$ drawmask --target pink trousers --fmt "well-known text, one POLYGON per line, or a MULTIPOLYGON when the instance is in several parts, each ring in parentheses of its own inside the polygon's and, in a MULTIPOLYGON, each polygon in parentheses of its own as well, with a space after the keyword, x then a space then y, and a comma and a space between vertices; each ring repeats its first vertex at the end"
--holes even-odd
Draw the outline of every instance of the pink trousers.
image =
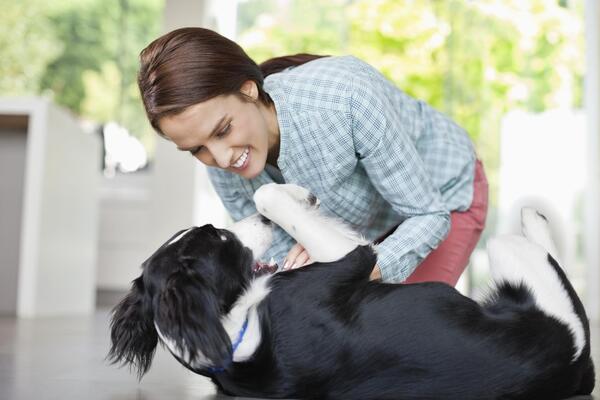
POLYGON ((471 255, 478 242, 485 225, 488 206, 488 184, 481 161, 477 159, 475 168, 473 200, 469 209, 463 212, 456 211, 451 213, 451 227, 447 238, 434 250, 428 255, 404 283, 413 283, 429 281, 438 281, 447 283, 454 286, 467 266, 471 255))

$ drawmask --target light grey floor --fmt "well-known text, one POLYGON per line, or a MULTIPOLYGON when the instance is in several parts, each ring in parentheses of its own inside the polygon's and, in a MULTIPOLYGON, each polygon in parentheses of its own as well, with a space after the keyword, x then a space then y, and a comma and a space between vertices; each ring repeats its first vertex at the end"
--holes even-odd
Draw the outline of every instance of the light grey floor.
MULTIPOLYGON (((6 317, 0 319, 0 400, 68 400, 73 399, 84 400, 151 400, 158 399, 183 400, 187 399, 202 400, 232 399, 217 394, 209 381, 186 370, 162 349, 158 349, 152 368, 140 383, 125 369, 117 369, 104 361, 109 341, 107 311, 99 311, 93 317, 65 318, 52 318, 29 320, 18 320, 6 317)), ((593 343, 598 344, 598 330, 595 330, 593 343)), ((597 347, 595 347, 596 366, 600 360, 597 347)), ((580 397, 580 399, 589 399, 592 397, 580 397)))

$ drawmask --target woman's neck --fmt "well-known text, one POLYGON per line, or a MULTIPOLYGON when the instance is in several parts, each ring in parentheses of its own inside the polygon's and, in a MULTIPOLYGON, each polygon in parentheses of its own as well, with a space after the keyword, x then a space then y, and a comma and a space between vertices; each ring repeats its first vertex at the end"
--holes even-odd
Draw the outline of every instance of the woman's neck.
POLYGON ((276 167, 278 167, 277 162, 279 156, 280 144, 280 133, 278 121, 277 117, 277 113, 274 103, 264 107, 264 111, 266 116, 268 135, 268 139, 269 147, 267 158, 267 163, 276 167))

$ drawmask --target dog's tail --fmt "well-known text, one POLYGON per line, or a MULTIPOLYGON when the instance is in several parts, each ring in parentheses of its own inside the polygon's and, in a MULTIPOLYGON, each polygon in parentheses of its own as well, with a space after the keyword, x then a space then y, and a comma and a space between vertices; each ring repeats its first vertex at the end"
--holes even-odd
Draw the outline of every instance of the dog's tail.
POLYGON ((524 208, 521 215, 523 236, 509 235, 491 239, 488 243, 488 252, 492 276, 499 289, 498 297, 504 300, 513 297, 516 303, 528 303, 523 298, 533 299, 536 308, 559 321, 567 327, 573 339, 573 349, 572 362, 583 356, 589 358, 589 324, 582 303, 558 263, 556 249, 551 237, 546 217, 532 209, 524 208))

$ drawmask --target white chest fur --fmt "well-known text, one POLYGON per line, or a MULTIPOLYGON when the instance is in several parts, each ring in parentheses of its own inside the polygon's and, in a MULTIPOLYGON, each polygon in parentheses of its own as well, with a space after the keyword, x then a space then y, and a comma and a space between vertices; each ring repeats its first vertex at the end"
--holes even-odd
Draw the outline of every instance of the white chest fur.
POLYGON ((221 320, 224 328, 228 334, 232 343, 237 340, 242 329, 246 316, 248 317, 248 325, 242 339, 233 355, 233 360, 237 362, 247 360, 253 355, 261 340, 260 325, 257 310, 258 304, 269 294, 270 290, 268 284, 271 276, 267 275, 254 280, 248 289, 238 300, 231 309, 230 313, 221 320))

